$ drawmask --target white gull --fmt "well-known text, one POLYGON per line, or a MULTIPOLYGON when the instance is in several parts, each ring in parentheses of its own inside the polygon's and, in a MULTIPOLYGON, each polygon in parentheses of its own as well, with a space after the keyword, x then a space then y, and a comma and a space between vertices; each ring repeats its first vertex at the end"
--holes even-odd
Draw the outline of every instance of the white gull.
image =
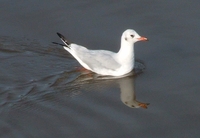
POLYGON ((74 43, 70 43, 62 34, 58 33, 57 34, 61 39, 64 43, 64 49, 68 51, 83 67, 91 71, 101 75, 118 76, 122 76, 132 71, 134 67, 135 60, 134 51, 134 43, 138 41, 147 41, 148 39, 144 37, 142 37, 135 31, 131 29, 126 29, 123 33, 121 37, 121 47, 120 49, 117 53, 106 50, 90 50, 85 47, 82 46, 74 43))

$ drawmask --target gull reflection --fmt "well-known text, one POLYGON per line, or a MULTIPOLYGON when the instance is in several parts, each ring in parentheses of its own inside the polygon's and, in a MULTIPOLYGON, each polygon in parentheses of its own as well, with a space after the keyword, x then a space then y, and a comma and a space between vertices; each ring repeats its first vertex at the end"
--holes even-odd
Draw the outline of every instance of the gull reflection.
POLYGON ((120 97, 122 102, 129 107, 134 108, 139 108, 141 107, 146 109, 148 107, 149 103, 144 103, 136 100, 136 96, 134 86, 134 78, 132 75, 131 77, 127 77, 120 79, 119 78, 119 83, 121 91, 121 95, 120 97))
POLYGON ((134 75, 137 75, 133 72, 130 73, 123 77, 125 78, 120 78, 109 76, 98 76, 98 75, 93 73, 91 74, 82 74, 82 77, 79 77, 79 79, 82 78, 82 81, 93 80, 116 80, 119 84, 121 92, 120 97, 121 101, 127 106, 131 108, 139 108, 141 107, 147 109, 149 103, 144 103, 137 100, 136 101, 136 97, 134 85, 134 75))

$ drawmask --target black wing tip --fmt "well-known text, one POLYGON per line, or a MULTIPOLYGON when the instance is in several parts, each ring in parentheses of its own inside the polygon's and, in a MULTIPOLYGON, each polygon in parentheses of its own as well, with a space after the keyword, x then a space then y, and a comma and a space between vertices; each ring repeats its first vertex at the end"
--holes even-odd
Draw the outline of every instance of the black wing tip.
POLYGON ((65 44, 61 44, 56 42, 51 42, 54 44, 62 46, 67 46, 65 44))
POLYGON ((57 34, 60 38, 64 38, 65 37, 61 34, 57 32, 57 34))
POLYGON ((68 45, 70 45, 72 43, 70 42, 61 34, 57 32, 57 34, 63 42, 67 44, 68 45))

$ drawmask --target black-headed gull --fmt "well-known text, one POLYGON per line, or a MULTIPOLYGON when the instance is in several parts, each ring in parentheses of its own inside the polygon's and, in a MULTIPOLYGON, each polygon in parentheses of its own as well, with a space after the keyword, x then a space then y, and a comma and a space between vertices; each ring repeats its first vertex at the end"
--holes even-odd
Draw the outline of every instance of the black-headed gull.
POLYGON ((113 52, 105 50, 90 50, 85 47, 82 46, 74 43, 70 43, 62 34, 58 33, 57 34, 65 44, 64 49, 68 51, 83 67, 91 71, 101 75, 120 76, 122 76, 132 71, 134 67, 135 58, 134 53, 134 43, 138 41, 147 41, 148 39, 144 37, 142 37, 135 31, 131 29, 126 29, 123 33, 121 37, 121 47, 118 53, 113 52))

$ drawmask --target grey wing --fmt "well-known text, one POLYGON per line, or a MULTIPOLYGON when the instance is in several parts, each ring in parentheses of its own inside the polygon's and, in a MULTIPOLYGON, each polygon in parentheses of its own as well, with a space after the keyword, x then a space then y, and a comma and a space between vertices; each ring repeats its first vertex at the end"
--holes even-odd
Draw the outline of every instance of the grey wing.
POLYGON ((92 69, 95 70, 95 68, 101 68, 115 70, 120 67, 120 65, 113 57, 113 56, 115 53, 109 51, 103 50, 88 50, 88 49, 84 47, 80 47, 81 46, 77 47, 73 47, 74 51, 79 58, 92 69))

